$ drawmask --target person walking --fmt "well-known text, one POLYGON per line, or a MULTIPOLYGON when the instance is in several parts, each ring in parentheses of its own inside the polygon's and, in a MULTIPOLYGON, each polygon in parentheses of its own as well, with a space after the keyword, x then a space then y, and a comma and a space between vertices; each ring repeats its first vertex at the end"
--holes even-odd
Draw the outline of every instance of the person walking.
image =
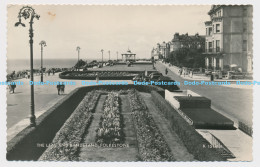
POLYGON ((64 94, 65 88, 65 83, 61 83, 60 88, 60 93, 64 94))
POLYGON ((16 87, 16 86, 15 82, 12 82, 11 80, 11 85, 9 85, 9 90, 10 88, 9 92, 11 93, 12 91, 13 95, 16 87))
POLYGON ((60 83, 57 85, 58 95, 60 95, 61 86, 60 83))
POLYGON ((98 84, 99 80, 99 73, 97 73, 96 76, 96 81, 98 84))
POLYGON ((168 72, 167 67, 165 70, 165 73, 167 76, 168 72))

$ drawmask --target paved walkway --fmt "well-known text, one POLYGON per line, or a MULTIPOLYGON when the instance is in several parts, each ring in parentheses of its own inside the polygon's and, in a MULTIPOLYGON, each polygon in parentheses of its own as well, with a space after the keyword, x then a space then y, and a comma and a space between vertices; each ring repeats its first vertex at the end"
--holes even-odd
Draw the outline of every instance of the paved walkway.
MULTIPOLYGON (((158 63, 163 65, 169 69, 176 74, 179 75, 179 77, 183 79, 183 80, 192 81, 210 81, 210 77, 209 76, 199 75, 194 74, 193 77, 188 76, 190 75, 184 75, 186 76, 182 75, 180 76, 178 72, 180 68, 175 66, 169 66, 169 63, 164 63, 158 62, 158 63)), ((253 89, 253 85, 238 85, 237 86, 236 81, 239 81, 238 80, 234 80, 228 79, 230 80, 224 79, 214 79, 215 82, 224 82, 226 81, 232 83, 229 85, 220 85, 222 86, 231 88, 244 89, 253 89)), ((244 81, 252 82, 252 80, 239 80, 240 81, 241 81, 246 82, 244 81)))
MULTIPOLYGON (((249 136, 244 133, 238 129, 236 130, 213 130, 197 129, 198 132, 203 136, 205 136, 208 132, 212 134, 220 140, 235 156, 237 158, 231 159, 228 160, 230 161, 251 161, 253 160, 252 153, 253 140, 252 137, 249 136)), ((209 142, 212 144, 210 140, 209 142)))
MULTIPOLYGON (((233 120, 237 123, 237 121, 241 121, 251 126, 252 124, 253 102, 253 89, 236 89, 228 87, 213 85, 185 85, 183 84, 185 80, 177 74, 169 70, 168 74, 167 76, 171 77, 173 80, 181 82, 180 89, 184 90, 188 89, 208 98, 211 99, 212 109, 213 109, 219 112, 225 116, 233 120)), ((164 74, 165 72, 165 67, 163 63, 157 62, 155 66, 157 70, 164 74)))
POLYGON ((180 140, 178 136, 175 132, 171 130, 170 125, 164 116, 162 115, 161 114, 158 108, 156 107, 151 98, 151 94, 147 93, 141 93, 142 96, 148 108, 149 112, 153 117, 153 118, 157 125, 161 133, 168 144, 168 145, 170 148, 174 158, 177 160, 175 161, 195 161, 195 160, 192 154, 189 153, 187 149, 184 145, 182 141, 180 140))

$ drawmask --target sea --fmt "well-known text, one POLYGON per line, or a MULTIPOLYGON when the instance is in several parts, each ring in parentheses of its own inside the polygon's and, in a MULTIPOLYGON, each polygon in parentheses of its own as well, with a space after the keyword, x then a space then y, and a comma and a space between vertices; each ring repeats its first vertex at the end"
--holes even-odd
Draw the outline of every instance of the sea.
MULTIPOLYGON (((69 68, 74 67, 78 60, 76 59, 44 59, 43 62, 43 67, 47 69, 54 68, 69 68)), ((8 74, 14 71, 19 72, 17 71, 28 70, 30 69, 30 60, 28 59, 7 59, 7 72, 8 74)), ((41 60, 39 59, 34 59, 33 63, 34 69, 40 69, 41 65, 41 60)), ((87 59, 87 62, 89 62, 93 61, 93 59, 87 59)), ((99 61, 98 59, 97 61, 99 61)))

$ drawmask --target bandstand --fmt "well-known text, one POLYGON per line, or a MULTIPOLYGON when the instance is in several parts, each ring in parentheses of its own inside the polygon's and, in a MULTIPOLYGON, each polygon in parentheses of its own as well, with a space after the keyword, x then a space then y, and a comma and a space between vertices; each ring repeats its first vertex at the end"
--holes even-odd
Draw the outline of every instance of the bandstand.
POLYGON ((122 61, 126 62, 127 61, 135 61, 135 58, 136 54, 132 53, 130 49, 128 49, 126 53, 121 54, 122 56, 122 61))

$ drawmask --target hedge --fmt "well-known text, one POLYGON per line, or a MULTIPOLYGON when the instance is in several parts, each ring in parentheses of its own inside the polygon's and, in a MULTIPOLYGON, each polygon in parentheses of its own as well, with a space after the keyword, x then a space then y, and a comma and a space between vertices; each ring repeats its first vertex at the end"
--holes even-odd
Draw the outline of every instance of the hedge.
POLYGON ((174 97, 180 104, 180 108, 210 108, 211 106, 211 100, 205 97, 194 97, 180 96, 176 96, 174 97))
POLYGON ((195 159, 199 160, 200 161, 226 161, 226 159, 221 156, 217 151, 215 148, 207 148, 207 146, 211 144, 205 139, 191 126, 181 117, 175 109, 173 109, 171 105, 161 96, 155 91, 151 91, 152 99, 157 107, 158 107, 167 120, 170 122, 171 127, 178 135, 179 136, 190 153, 194 155, 195 159))
POLYGON ((248 135, 252 137, 253 133, 253 128, 244 123, 240 121, 239 122, 239 127, 238 128, 242 131, 248 135))

